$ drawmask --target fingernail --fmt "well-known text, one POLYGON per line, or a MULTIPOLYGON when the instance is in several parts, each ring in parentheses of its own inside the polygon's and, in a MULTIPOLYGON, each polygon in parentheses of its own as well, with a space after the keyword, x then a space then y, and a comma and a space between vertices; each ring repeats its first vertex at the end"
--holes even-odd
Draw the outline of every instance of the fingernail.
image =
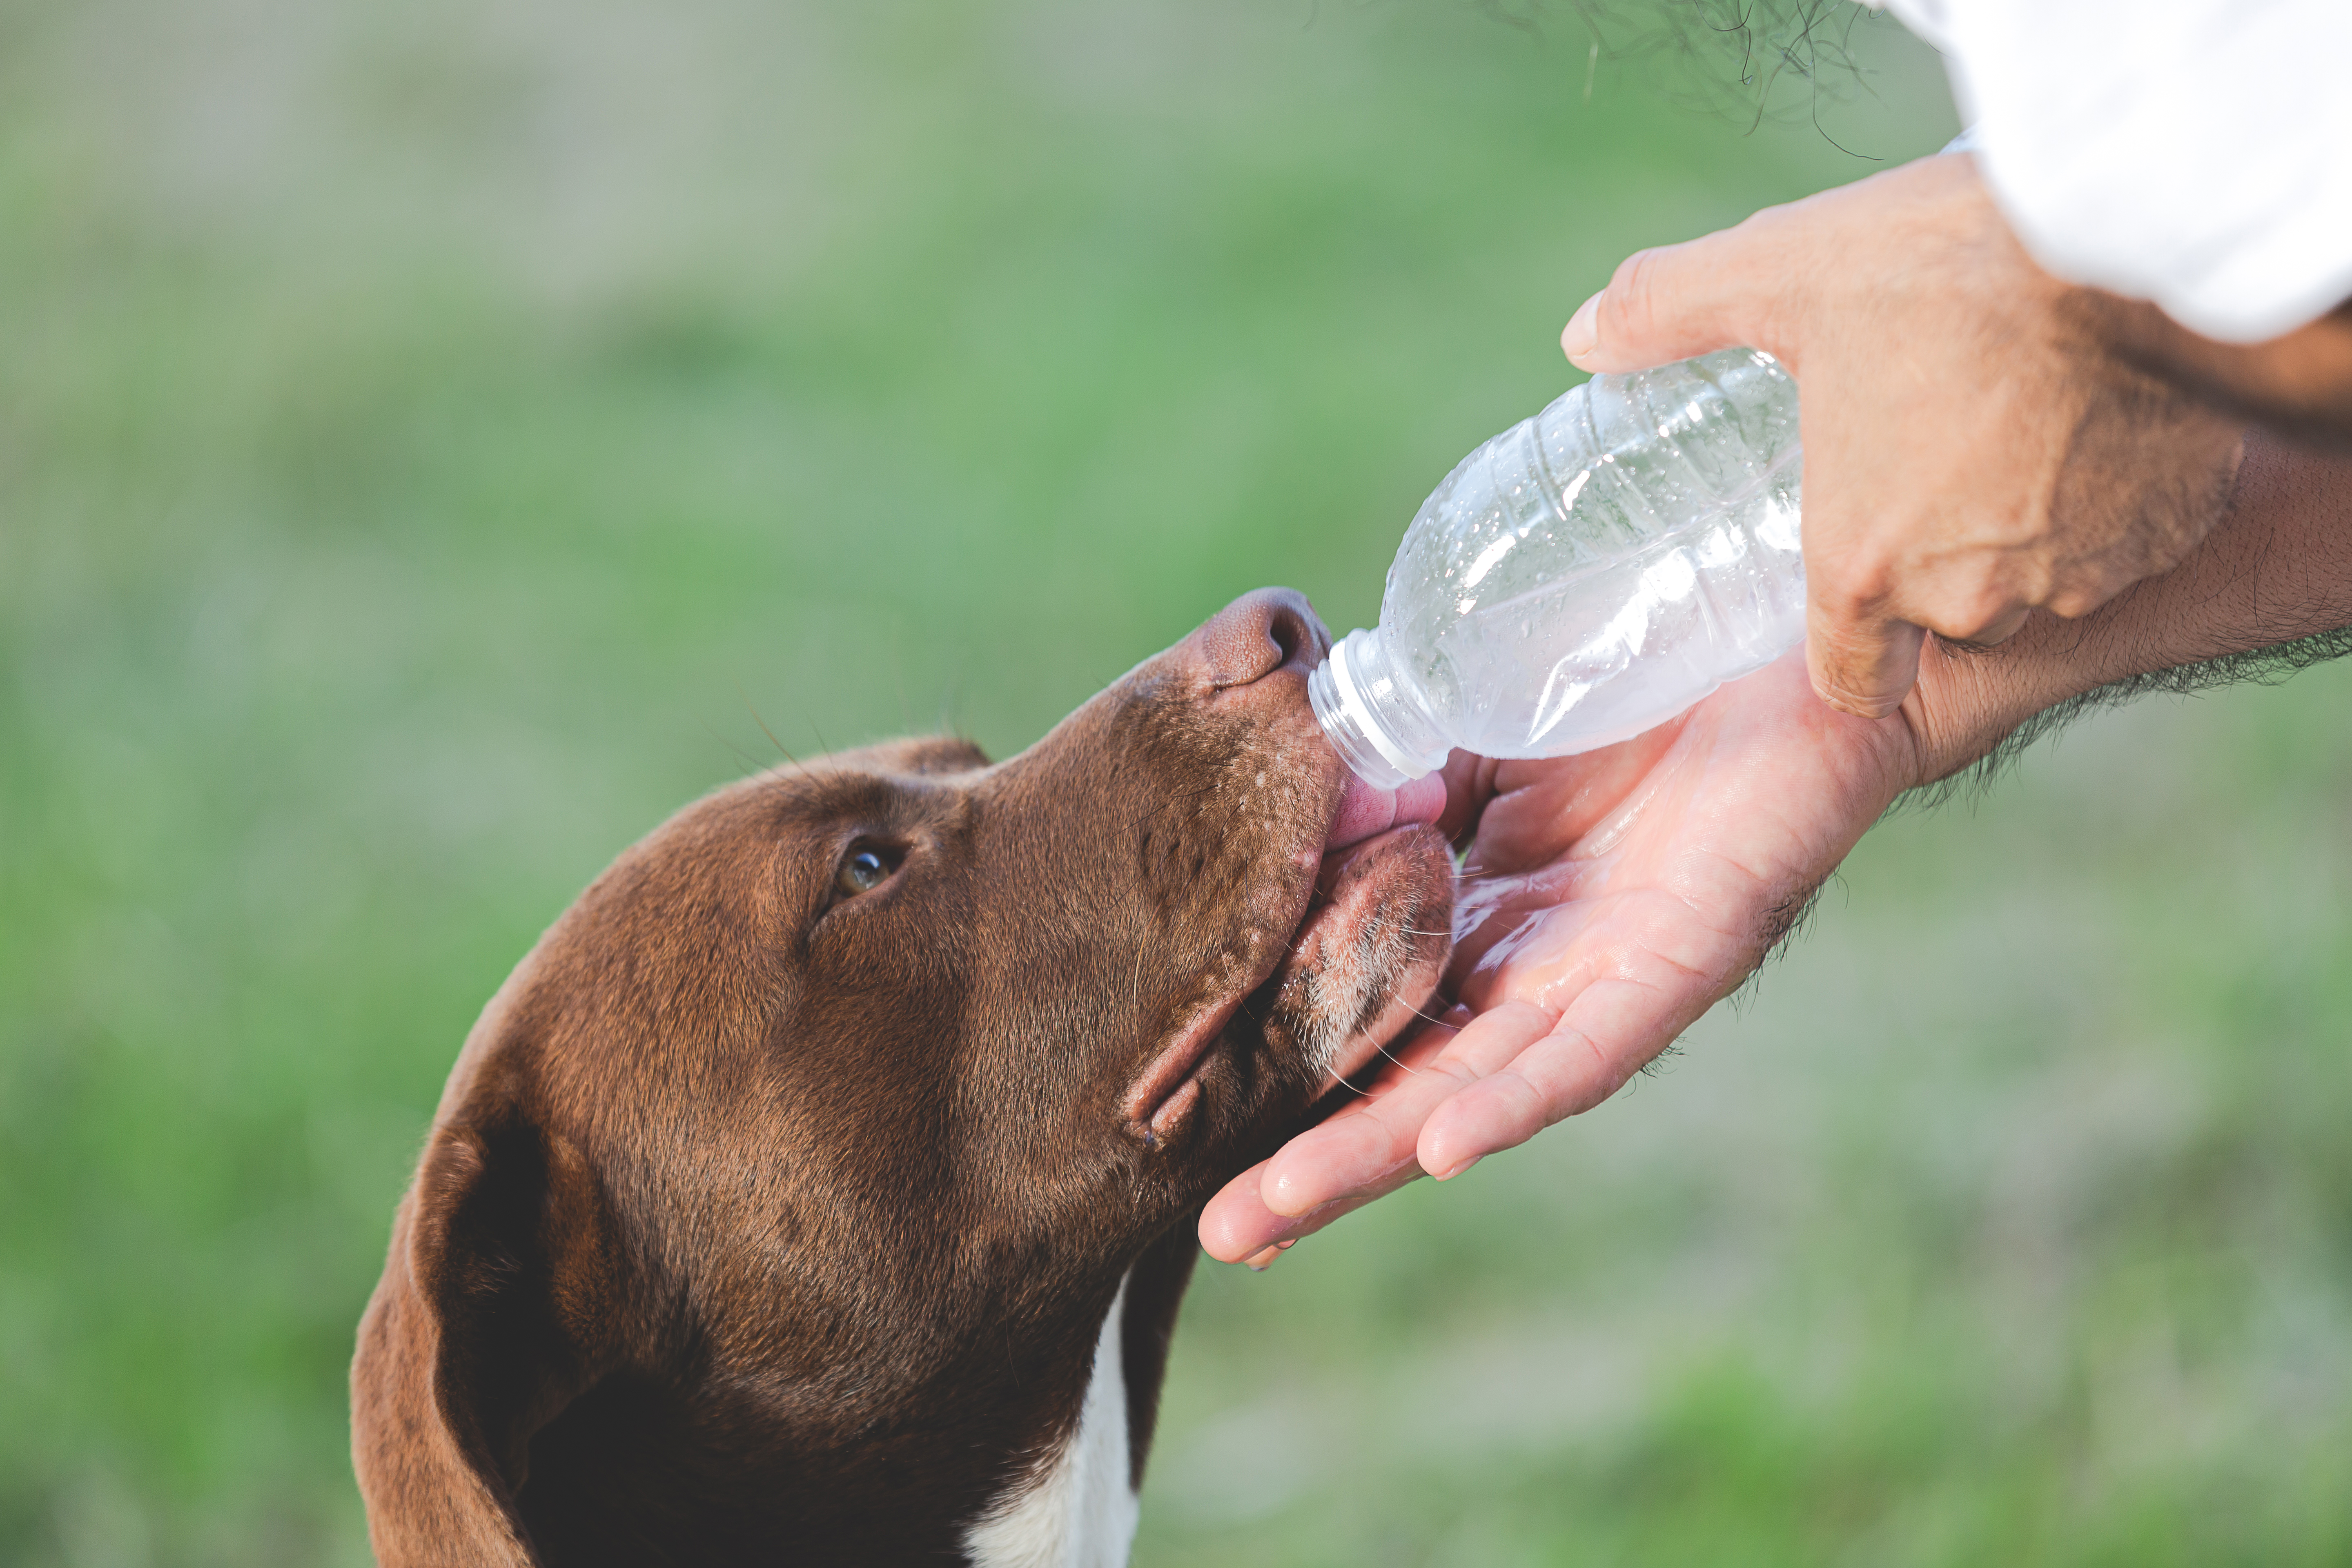
POLYGON ((1564 353, 1573 362, 1580 362, 1597 346, 1597 310, 1605 290, 1592 295, 1578 308, 1563 331, 1561 342, 1564 353))
POLYGON ((1244 1260, 1246 1266, 1252 1272, 1264 1272, 1280 1254, 1281 1248, 1277 1247, 1270 1247, 1252 1255, 1244 1260))
POLYGON ((1297 1237, 1289 1237, 1276 1244, 1277 1250, 1286 1250, 1296 1245, 1297 1237))
POLYGON ((1441 1181, 1450 1180, 1465 1173, 1482 1160, 1484 1155, 1474 1155, 1471 1159, 1439 1175, 1437 1179, 1441 1181))

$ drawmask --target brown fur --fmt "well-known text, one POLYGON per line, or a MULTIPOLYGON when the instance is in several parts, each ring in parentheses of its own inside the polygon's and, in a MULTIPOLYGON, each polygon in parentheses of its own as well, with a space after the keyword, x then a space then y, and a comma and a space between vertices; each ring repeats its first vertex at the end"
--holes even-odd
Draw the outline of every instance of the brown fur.
POLYGON ((1201 1203, 1307 1117, 1341 1040, 1350 1067, 1431 992, 1444 954, 1451 865, 1434 831, 1402 829, 1317 876, 1343 776, 1308 715, 1304 679, 1328 639, 1301 599, 1252 595, 1083 708, 1029 752, 996 767, 959 741, 910 741, 845 753, 740 783, 693 805, 619 858, 555 924, 491 1001, 455 1066, 361 1332, 352 1377, 354 1458, 385 1565, 958 1562, 962 1530, 1073 1428, 1107 1306, 1132 1266, 1124 1336, 1132 1463, 1139 1478, 1201 1203), (838 880, 845 858, 866 847, 902 858, 886 883, 858 893, 838 880))

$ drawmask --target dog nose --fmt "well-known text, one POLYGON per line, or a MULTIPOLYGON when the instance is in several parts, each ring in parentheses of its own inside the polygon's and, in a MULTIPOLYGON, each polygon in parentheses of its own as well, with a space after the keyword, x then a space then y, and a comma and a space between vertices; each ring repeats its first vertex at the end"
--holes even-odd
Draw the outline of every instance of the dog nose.
POLYGON ((1247 686, 1295 662, 1303 674, 1328 655, 1330 637, 1303 595, 1288 589, 1269 588, 1244 595, 1210 618, 1186 640, 1208 685, 1213 689, 1247 686))

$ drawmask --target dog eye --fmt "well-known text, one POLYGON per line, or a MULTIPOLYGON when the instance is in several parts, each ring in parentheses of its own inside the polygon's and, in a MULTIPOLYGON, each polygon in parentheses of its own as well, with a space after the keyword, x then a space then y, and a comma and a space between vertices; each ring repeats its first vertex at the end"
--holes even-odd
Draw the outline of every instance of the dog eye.
POLYGON ((854 897, 880 886, 895 870, 901 856, 898 852, 871 845, 860 845, 854 847, 842 862, 836 877, 836 889, 844 896, 854 897))

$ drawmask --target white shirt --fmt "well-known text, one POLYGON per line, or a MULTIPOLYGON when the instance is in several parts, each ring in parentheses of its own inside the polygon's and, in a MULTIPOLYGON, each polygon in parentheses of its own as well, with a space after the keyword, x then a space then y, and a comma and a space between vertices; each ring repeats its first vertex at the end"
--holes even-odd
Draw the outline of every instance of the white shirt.
POLYGON ((2053 274, 2156 303, 2184 326, 2218 340, 2254 342, 2284 333, 2352 299, 2352 5, 2338 0, 1878 0, 1942 53, 1987 181, 2026 247, 2053 274))

